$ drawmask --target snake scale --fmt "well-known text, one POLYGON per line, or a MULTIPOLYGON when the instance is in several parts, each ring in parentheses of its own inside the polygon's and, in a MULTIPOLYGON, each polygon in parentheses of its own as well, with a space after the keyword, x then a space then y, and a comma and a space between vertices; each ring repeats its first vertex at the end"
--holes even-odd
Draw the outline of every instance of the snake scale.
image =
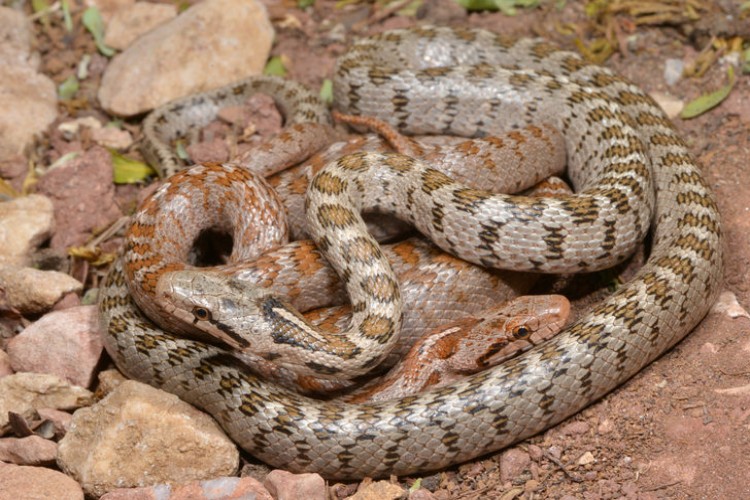
MULTIPOLYGON (((243 372, 229 352, 194 340, 179 338, 154 326, 135 306, 129 294, 120 262, 115 264, 101 290, 100 309, 108 351, 125 374, 166 390, 209 412, 241 447, 271 465, 293 471, 315 471, 329 478, 351 479, 366 476, 403 475, 437 469, 495 451, 539 432, 577 412, 623 383, 689 333, 707 312, 718 293, 722 277, 722 240, 718 210, 710 189, 684 143, 657 105, 641 90, 607 70, 540 40, 512 41, 487 31, 428 27, 383 33, 356 43, 338 63, 335 104, 347 113, 382 117, 404 132, 479 135, 504 118, 510 128, 535 120, 549 121, 564 133, 568 157, 568 174, 579 195, 555 202, 523 197, 495 198, 477 190, 461 191, 439 175, 417 176, 417 189, 427 193, 448 189, 424 224, 449 251, 474 243, 478 262, 509 263, 533 270, 568 271, 601 268, 623 259, 652 225, 650 255, 638 274, 556 337, 509 362, 450 385, 401 399, 355 405, 307 398, 243 372), (476 239, 452 237, 445 232, 455 211, 480 212, 488 204, 502 205, 511 215, 486 216, 476 239), (523 239, 512 240, 518 225, 528 228, 523 239)), ((331 166, 330 176, 372 169, 377 159, 394 176, 414 172, 416 162, 402 157, 375 157, 366 154, 344 158, 331 166)), ((350 218, 319 219, 325 224, 348 226, 350 218)), ((316 184, 327 195, 340 190, 332 183, 316 184)), ((327 202, 336 206, 342 209, 337 198, 327 202)))

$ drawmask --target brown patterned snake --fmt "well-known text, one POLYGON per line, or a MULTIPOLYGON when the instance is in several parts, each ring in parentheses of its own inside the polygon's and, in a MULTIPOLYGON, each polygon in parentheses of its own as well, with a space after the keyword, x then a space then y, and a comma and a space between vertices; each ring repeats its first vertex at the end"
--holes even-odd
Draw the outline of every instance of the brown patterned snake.
MULTIPOLYGON (((638 239, 648 228, 652 207, 654 225, 650 257, 635 278, 550 341, 505 364, 443 388, 402 399, 356 405, 321 401, 301 396, 240 371, 229 353, 199 342, 177 338, 154 327, 135 308, 125 286, 120 263, 114 267, 102 289, 100 305, 107 349, 126 374, 174 393, 211 413, 240 446, 272 465, 294 471, 315 471, 332 478, 411 474, 436 469, 500 449, 536 433, 572 415, 621 384, 689 333, 707 312, 718 292, 722 276, 722 243, 718 211, 710 189, 679 136, 655 103, 642 91, 603 68, 585 63, 580 57, 535 40, 509 41, 488 32, 429 28, 388 33, 359 43, 339 62, 336 101, 350 113, 376 116, 384 110, 402 131, 438 124, 439 132, 474 133, 499 118, 515 118, 508 126, 526 122, 534 113, 565 131, 570 177, 580 197, 554 202, 518 197, 491 198, 510 211, 510 216, 488 216, 477 240, 467 237, 462 242, 477 242, 482 259, 506 260, 501 247, 507 243, 525 268, 550 269, 565 261, 575 269, 592 269, 621 259, 638 239), (521 222, 530 224, 522 250, 503 240, 509 228, 521 222), (585 262, 585 245, 577 247, 575 232, 594 237, 593 258, 585 262), (542 223, 550 213, 573 216, 568 223, 561 219, 542 223), (431 60, 428 67, 418 61, 422 54, 431 60), (646 209, 633 205, 645 200, 646 209)), ((485 192, 459 191, 442 177, 430 175, 419 184, 419 191, 449 190, 443 206, 424 222, 436 232, 449 227, 451 209, 474 211, 488 203, 485 192)), ((342 159, 328 175, 370 170, 367 156, 342 159)), ((385 157, 385 170, 394 175, 412 172, 415 162, 399 157, 385 157)), ((439 233, 445 247, 459 247, 457 240, 439 233)), ((317 182, 318 192, 339 191, 317 182)), ((322 203, 340 204, 324 195, 322 203)))

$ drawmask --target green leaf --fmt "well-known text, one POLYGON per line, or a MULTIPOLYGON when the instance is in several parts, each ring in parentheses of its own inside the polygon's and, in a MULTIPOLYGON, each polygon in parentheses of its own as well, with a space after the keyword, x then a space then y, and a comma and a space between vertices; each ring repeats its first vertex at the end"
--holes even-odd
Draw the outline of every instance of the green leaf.
POLYGON ((263 72, 264 75, 269 75, 285 77, 287 73, 287 70, 282 59, 282 56, 274 56, 269 59, 266 65, 263 72))
POLYGON ((516 15, 516 7, 525 8, 535 7, 539 5, 539 0, 455 0, 463 7, 470 11, 480 11, 484 10, 491 11, 500 11, 506 15, 511 16, 516 15))
POLYGON ((32 0, 31 4, 34 12, 38 14, 41 13, 40 16, 41 21, 45 28, 49 28, 50 25, 48 9, 50 8, 48 0, 32 0))
POLYGON ((422 478, 417 478, 409 489, 409 493, 411 493, 421 488, 422 480, 422 478))
POLYGON ((729 81, 726 85, 715 91, 701 96, 685 105, 680 115, 684 120, 698 116, 715 107, 723 101, 730 93, 735 83, 735 76, 733 66, 728 66, 728 77, 729 81))
POLYGON ((73 98, 79 89, 79 82, 75 75, 72 75, 63 82, 58 86, 58 95, 60 100, 69 100, 73 98))
POLYGON ((322 84, 320 90, 319 95, 322 101, 329 105, 333 103, 333 85, 331 79, 325 79, 322 84))
POLYGON ((742 69, 742 73, 746 74, 750 72, 750 47, 742 52, 742 58, 743 62, 742 69))
POLYGON ((113 162, 114 180, 115 184, 130 184, 144 181, 149 177, 156 175, 156 172, 146 163, 129 158, 115 151, 110 150, 110 154, 113 162))
POLYGON ((175 151, 179 159, 187 161, 190 160, 190 156, 187 151, 185 143, 181 140, 177 140, 175 143, 175 151))
POLYGON ((315 1, 316 0, 297 0, 297 7, 300 9, 305 9, 314 5, 315 1))
POLYGON ((98 50, 101 53, 107 57, 111 57, 115 54, 115 50, 105 45, 103 40, 104 36, 104 24, 99 10, 95 7, 90 7, 85 10, 82 16, 82 21, 84 25, 92 35, 98 50))
POLYGON ((86 291, 81 299, 82 305, 94 305, 98 303, 99 288, 93 288, 86 291))
POLYGON ((395 13, 400 16, 410 17, 414 17, 423 4, 425 0, 413 0, 395 13))
POLYGON ((63 11, 64 24, 66 31, 70 33, 73 31, 73 23, 68 0, 62 0, 61 3, 62 13, 63 11))

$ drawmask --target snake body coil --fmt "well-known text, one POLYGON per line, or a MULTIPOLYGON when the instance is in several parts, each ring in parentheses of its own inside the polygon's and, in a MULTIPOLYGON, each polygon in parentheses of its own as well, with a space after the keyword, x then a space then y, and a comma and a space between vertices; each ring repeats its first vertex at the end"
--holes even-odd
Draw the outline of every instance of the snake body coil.
MULTIPOLYGON (((622 259, 654 220, 651 256, 635 278, 550 341, 505 364, 449 386, 402 399, 357 405, 309 399, 242 372, 230 353, 209 345, 177 337, 154 326, 135 306, 129 294, 120 262, 113 267, 101 292, 100 307, 107 349, 125 374, 176 394, 213 415, 235 441, 255 456, 275 466, 293 471, 314 471, 330 478, 400 475, 437 469, 495 451, 536 433, 568 417, 617 387, 685 336, 703 318, 716 297, 722 277, 722 242, 718 211, 710 189, 683 142, 657 105, 641 90, 604 69, 535 39, 512 42, 485 31, 426 28, 382 34, 357 44, 339 63, 336 101, 350 113, 378 116, 383 110, 401 130, 468 134, 482 134, 488 125, 505 116, 515 117, 511 127, 532 120, 550 120, 566 134, 570 178, 581 195, 562 202, 542 203, 530 198, 503 198, 511 215, 487 216, 476 246, 480 261, 507 262, 520 255, 520 265, 532 270, 596 269, 622 259), (514 253, 512 240, 500 241, 505 231, 528 224, 526 246, 514 253), (583 249, 593 241, 597 245, 587 258, 583 249), (539 222, 553 216, 553 224, 539 222), (588 236, 586 246, 577 242, 588 236)), ((465 242, 443 234, 438 219, 449 218, 452 210, 475 210, 486 202, 477 192, 452 193, 424 223, 437 233, 438 244, 452 251, 465 242)), ((427 193, 448 186, 444 179, 424 175, 418 188, 427 193)), ((349 158, 337 166, 349 171, 358 169, 349 158)), ((396 162, 388 168, 410 170, 413 165, 396 162)))

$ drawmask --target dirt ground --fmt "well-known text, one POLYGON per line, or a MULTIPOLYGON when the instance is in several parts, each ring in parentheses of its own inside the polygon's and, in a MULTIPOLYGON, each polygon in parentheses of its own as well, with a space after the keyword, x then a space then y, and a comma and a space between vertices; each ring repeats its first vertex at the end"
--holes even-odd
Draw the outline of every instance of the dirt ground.
MULTIPOLYGON (((750 498, 750 319, 717 312, 711 315, 684 341, 606 398, 572 418, 510 450, 422 478, 421 484, 443 498, 706 498, 750 498)), ((542 35, 574 49, 570 27, 577 28, 583 40, 596 36, 581 2, 552 2, 539 9, 520 11, 513 17, 495 13, 467 14, 448 0, 426 3, 415 17, 391 15, 362 2, 338 9, 331 0, 319 0, 305 12, 290 3, 268 1, 277 31, 273 54, 286 56, 290 76, 318 89, 351 36, 419 23, 479 26, 518 36, 542 35)), ((750 79, 739 75, 734 89, 724 104, 693 120, 676 120, 676 126, 688 141, 717 194, 723 217, 726 247, 726 291, 733 292, 741 306, 750 307, 750 190, 745 182, 750 144, 750 79)), ((632 17, 624 15, 613 21, 616 37, 628 54, 616 53, 605 63, 650 92, 660 92, 687 101, 725 84, 727 67, 719 62, 710 67, 704 77, 683 79, 670 88, 664 81, 664 61, 669 58, 693 60, 714 33, 692 31, 684 26, 634 26, 632 17)), ((61 33, 37 25, 44 69, 60 84, 84 51, 90 51, 90 37, 83 31, 76 40, 64 40, 61 33)), ((62 108, 68 116, 101 112, 93 98, 83 106, 62 108)), ((135 198, 137 189, 121 186, 120 196, 135 198)), ((603 292, 577 300, 577 309, 603 292)), ((138 120, 127 123, 127 127, 138 132, 138 120)), ((94 86, 81 90, 85 94, 94 95, 94 86)), ((411 486, 414 478, 404 478, 403 483, 411 486)))

